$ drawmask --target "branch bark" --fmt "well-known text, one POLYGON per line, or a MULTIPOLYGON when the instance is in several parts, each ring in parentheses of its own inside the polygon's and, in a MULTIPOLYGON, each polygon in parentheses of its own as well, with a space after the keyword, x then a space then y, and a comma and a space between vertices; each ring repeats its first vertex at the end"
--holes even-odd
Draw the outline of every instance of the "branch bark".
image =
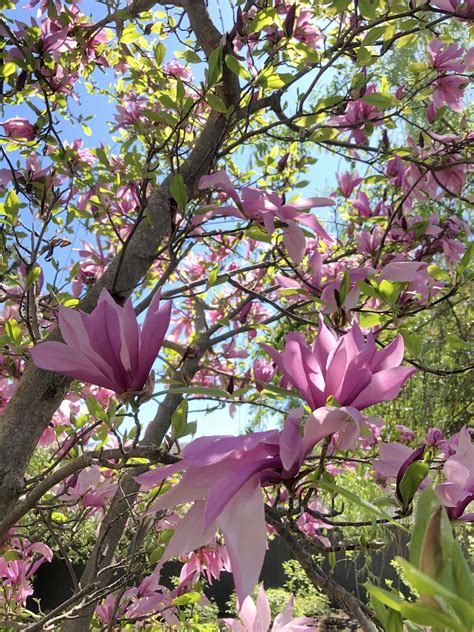
POLYGON ((285 542, 295 558, 300 564, 308 577, 316 588, 323 590, 330 598, 340 604, 350 615, 356 619, 364 632, 377 632, 378 628, 369 617, 369 613, 365 606, 358 599, 329 577, 322 574, 316 565, 304 542, 302 533, 300 539, 296 534, 292 532, 288 526, 281 521, 279 514, 276 510, 266 506, 265 510, 267 522, 272 525, 280 536, 285 542))

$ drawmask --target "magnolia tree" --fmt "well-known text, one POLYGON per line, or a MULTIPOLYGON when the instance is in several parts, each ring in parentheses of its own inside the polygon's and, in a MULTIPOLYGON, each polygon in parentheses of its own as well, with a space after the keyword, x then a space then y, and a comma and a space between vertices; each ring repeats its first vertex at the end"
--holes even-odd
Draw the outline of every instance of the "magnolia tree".
POLYGON ((231 572, 237 596, 237 617, 212 625, 241 630, 312 630, 317 622, 293 613, 292 601, 274 618, 262 586, 255 604, 251 594, 259 580, 269 537, 281 537, 314 586, 367 630, 472 629, 472 579, 457 538, 474 516, 474 450, 467 424, 468 350, 469 217, 473 135, 469 130, 468 83, 474 63, 467 24, 474 16, 473 0, 237 0, 229 2, 134 0, 130 3, 32 0, 24 7, 2 0, 0 71, 2 96, 0 193, 2 256, 0 471, 0 616, 2 629, 82 631, 92 629, 205 629, 189 606, 203 600, 203 585, 231 572), (372 581, 364 602, 341 586, 320 564, 338 551, 383 548, 398 531, 410 534, 410 559, 397 563, 409 590, 402 595, 372 581), (51 612, 32 606, 34 572, 56 557, 67 561, 74 592, 51 612), (426 376, 436 376, 439 390, 457 379, 460 413, 414 412, 408 389, 426 376), (162 564, 177 557, 183 564, 178 583, 172 589, 162 586, 162 564), (248 432, 234 437, 227 426, 238 410, 248 432), (218 435, 203 436, 202 425, 208 414, 219 421, 218 435), (440 363, 431 363, 430 348, 447 343, 440 363), (446 334, 430 340, 433 323, 440 318, 446 334))

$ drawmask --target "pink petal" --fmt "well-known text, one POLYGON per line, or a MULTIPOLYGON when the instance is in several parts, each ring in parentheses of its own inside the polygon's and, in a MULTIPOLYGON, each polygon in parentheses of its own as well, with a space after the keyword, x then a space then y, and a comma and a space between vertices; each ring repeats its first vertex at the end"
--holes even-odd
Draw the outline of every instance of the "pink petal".
POLYGON ((174 533, 159 563, 163 564, 170 559, 187 553, 203 546, 208 543, 216 532, 216 523, 211 523, 207 529, 203 529, 203 522, 205 506, 205 501, 200 500, 195 502, 191 508, 181 520, 178 524, 174 533))
POLYGON ((300 408, 290 411, 285 421, 284 427, 280 436, 280 455, 283 467, 286 471, 290 472, 294 466, 298 466, 301 462, 304 456, 302 452, 303 448, 301 433, 301 423, 304 410, 301 406, 300 408))
POLYGON ((171 316, 172 302, 165 303, 160 309, 157 309, 159 302, 159 297, 155 296, 148 309, 140 337, 139 368, 137 373, 134 377, 132 385, 132 390, 141 390, 147 379, 153 364, 159 352, 169 325, 171 316))
POLYGON ((313 411, 305 423, 303 441, 303 452, 305 455, 309 454, 315 445, 324 438, 336 432, 344 430, 349 422, 354 420, 350 413, 343 409, 330 406, 326 406, 313 411))
POLYGON ((262 583, 259 590, 256 603, 257 614, 258 620, 260 627, 261 632, 267 632, 270 626, 271 620, 271 613, 269 603, 262 583))
POLYGON ((306 245, 306 241, 305 236, 301 228, 298 227, 295 223, 291 222, 285 230, 283 237, 283 242, 292 260, 297 264, 301 263, 304 256, 306 245))
POLYGON ((67 345, 57 342, 44 342, 29 350, 31 356, 35 365, 40 368, 60 373, 80 380, 98 385, 115 391, 115 383, 108 377, 102 374, 99 369, 92 365, 89 359, 78 351, 71 352, 71 349, 67 345))
POLYGON ((251 592, 258 581, 264 559, 267 546, 267 534, 262 493, 259 483, 259 477, 255 476, 246 483, 227 506, 216 521, 223 532, 231 564, 238 600, 242 604, 244 600, 251 592))
POLYGON ((383 370, 373 375, 371 382, 358 396, 351 405, 361 410, 367 407, 380 402, 393 400, 399 393, 402 387, 409 377, 416 372, 416 368, 401 367, 397 367, 383 370))
POLYGON ((403 360, 404 352, 404 343, 403 338, 399 333, 384 349, 377 352, 371 365, 371 369, 374 373, 382 370, 399 366, 403 360))

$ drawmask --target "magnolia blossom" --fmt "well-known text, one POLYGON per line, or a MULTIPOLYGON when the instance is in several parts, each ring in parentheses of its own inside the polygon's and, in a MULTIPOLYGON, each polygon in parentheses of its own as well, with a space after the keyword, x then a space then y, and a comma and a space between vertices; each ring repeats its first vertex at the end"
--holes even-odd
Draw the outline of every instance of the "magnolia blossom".
POLYGON ((218 216, 232 216, 241 219, 250 219, 264 226, 269 235, 274 234, 276 227, 276 221, 284 224, 284 232, 283 241, 292 259, 297 263, 301 263, 306 247, 306 240, 303 230, 298 226, 298 222, 308 227, 317 235, 325 241, 329 242, 333 241, 315 216, 306 212, 311 208, 318 207, 331 206, 335 204, 334 199, 317 197, 305 199, 299 199, 288 203, 278 194, 253 187, 242 187, 240 198, 226 173, 221 170, 211 175, 201 177, 199 184, 200 189, 216 188, 224 192, 234 202, 236 206, 222 206, 216 207, 202 215, 195 216, 194 222, 201 224, 203 220, 218 216))
POLYGON ((337 334, 327 327, 320 317, 319 331, 312 347, 308 347, 302 334, 293 331, 288 334, 283 352, 279 352, 267 345, 262 345, 277 365, 286 380, 297 389, 313 410, 324 406, 330 397, 335 398, 340 405, 353 407, 360 410, 372 405, 395 398, 408 378, 414 373, 417 369, 400 366, 404 353, 404 345, 402 335, 397 335, 393 341, 382 350, 377 351, 374 336, 370 332, 366 340, 356 323, 349 332, 338 338, 337 334))
POLYGON ((463 513, 468 505, 474 500, 474 448, 468 428, 464 427, 459 434, 458 444, 455 453, 447 459, 443 471, 447 481, 437 486, 436 491, 447 510, 448 514, 451 519, 460 519, 474 522, 474 512, 468 513, 463 516, 463 513))
POLYGON ((349 198, 353 190, 357 186, 362 182, 362 178, 358 176, 357 172, 351 173, 347 172, 337 173, 337 179, 341 192, 344 197, 349 198))
MULTIPOLYGON (((240 621, 233 619, 223 619, 223 621, 228 627, 236 632, 266 632, 270 630, 271 620, 271 613, 269 604, 262 582, 255 604, 250 596, 245 599, 239 612, 240 621)), ((285 608, 275 619, 270 632, 311 632, 314 628, 314 623, 313 619, 305 617, 293 618, 294 597, 292 594, 285 608)))
POLYGON ((31 124, 28 120, 20 117, 15 117, 9 119, 3 123, 0 124, 4 129, 5 135, 10 138, 17 140, 24 140, 29 141, 34 140, 37 134, 37 130, 35 126, 31 124))
POLYGON ((56 372, 115 391, 120 394, 141 392, 146 383, 153 364, 160 349, 170 321, 171 303, 167 303, 159 309, 159 293, 155 295, 150 305, 141 331, 130 299, 121 308, 106 290, 102 290, 97 306, 90 314, 68 308, 61 307, 59 311, 59 327, 65 343, 49 341, 42 343, 30 350, 33 361, 38 367, 56 372))
POLYGON ((187 503, 193 503, 178 525, 161 560, 161 564, 172 558, 200 548, 209 542, 219 528, 223 532, 239 601, 241 605, 257 583, 265 555, 267 535, 263 500, 261 487, 291 479, 297 474, 305 458, 321 439, 336 432, 352 432, 354 420, 349 409, 326 407, 314 412, 305 423, 303 437, 301 431, 302 408, 294 410, 288 415, 282 431, 273 430, 242 436, 211 436, 198 438, 184 448, 181 462, 152 470, 135 478, 142 488, 150 489, 160 485, 166 478, 179 472, 184 472, 179 483, 156 500, 149 509, 153 513, 187 503))
POLYGON ((252 369, 255 381, 255 386, 258 391, 262 391, 266 383, 269 383, 275 374, 276 368, 273 364, 267 360, 263 359, 256 359, 253 363, 252 369))
MULTIPOLYGON (((405 507, 411 502, 412 498, 404 498, 401 486, 402 480, 410 465, 423 459, 425 450, 425 445, 420 446, 414 450, 402 444, 396 443, 382 444, 380 446, 380 454, 379 458, 373 460, 372 465, 376 473, 384 479, 392 478, 396 480, 396 496, 401 505, 405 507)), ((424 480, 418 485, 420 490, 426 486, 428 481, 424 480)))

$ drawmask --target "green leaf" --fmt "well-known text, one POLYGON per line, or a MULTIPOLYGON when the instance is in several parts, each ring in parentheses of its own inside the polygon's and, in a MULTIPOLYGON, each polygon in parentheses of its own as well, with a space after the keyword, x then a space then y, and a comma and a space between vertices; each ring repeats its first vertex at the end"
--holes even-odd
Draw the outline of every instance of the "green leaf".
POLYGON ((390 305, 394 305, 397 301, 400 296, 402 289, 408 284, 389 281, 387 279, 383 279, 379 285, 379 290, 380 294, 386 302, 390 305))
POLYGON ((291 390, 287 390, 272 384, 266 383, 264 389, 261 394, 270 393, 277 395, 284 398, 296 397, 300 399, 304 399, 298 392, 291 390))
POLYGON ((14 550, 10 550, 4 553, 3 553, 2 557, 6 562, 10 562, 19 560, 23 559, 23 558, 22 554, 18 551, 14 550))
POLYGON ((372 60, 372 55, 370 51, 365 47, 364 46, 360 46, 357 51, 357 60, 359 65, 365 65, 363 66, 370 64, 372 60))
POLYGON ((406 579, 421 595, 425 595, 442 598, 459 614, 463 621, 471 626, 474 625, 474 608, 471 604, 443 586, 443 585, 423 573, 403 558, 397 557, 396 559, 400 566, 406 579))
POLYGON ((206 100, 210 107, 214 110, 225 114, 227 112, 227 108, 224 102, 215 93, 209 92, 206 96, 206 100))
POLYGON ((139 35, 134 24, 129 22, 125 27, 120 38, 120 43, 127 44, 131 43, 136 42, 139 37, 139 35))
POLYGON ((388 591, 372 584, 368 583, 364 585, 370 596, 375 598, 383 604, 396 611, 400 611, 401 607, 404 602, 396 593, 388 591))
POLYGON ((106 411, 102 407, 96 399, 92 396, 87 396, 85 402, 89 413, 94 417, 103 421, 105 421, 108 419, 106 411))
POLYGON ((149 563, 153 565, 157 563, 161 558, 164 552, 165 548, 165 546, 158 546, 158 547, 152 550, 148 557, 149 561, 149 563))
POLYGON ((16 72, 17 67, 15 63, 11 61, 8 61, 0 66, 0 76, 6 78, 10 76, 16 72))
POLYGON ((361 98, 370 105, 374 106, 381 109, 387 109, 395 106, 399 103, 395 96, 389 93, 374 92, 372 93, 368 93, 361 98))
POLYGON ((180 173, 174 175, 170 183, 169 188, 170 193, 181 209, 185 209, 187 202, 187 195, 183 177, 180 173))
POLYGON ((447 272, 443 270, 436 264, 432 264, 428 266, 427 270, 431 277, 432 276, 435 280, 439 281, 444 280, 449 282, 451 280, 450 276, 447 272))
POLYGON ((21 328, 15 319, 10 319, 6 321, 5 326, 5 332, 10 339, 16 346, 20 346, 22 341, 22 332, 21 328))
POLYGON ((410 620, 420 625, 424 626, 424 628, 430 627, 435 629, 452 630, 459 632, 466 632, 467 629, 458 623, 451 614, 447 614, 437 609, 427 607, 417 603, 410 603, 406 602, 402 606, 400 610, 402 617, 410 620))
POLYGON ((272 241, 271 236, 265 231, 257 225, 252 225, 246 232, 246 236, 250 239, 267 243, 271 243, 272 241))
POLYGON ((429 471, 429 464, 423 461, 415 461, 409 465, 399 484, 399 492, 405 509, 407 509, 411 503, 415 494, 423 480, 425 479, 429 471))
POLYGON ((222 59, 222 55, 223 47, 219 46, 210 53, 208 61, 207 80, 208 87, 215 85, 219 81, 222 76, 223 63, 222 59))
POLYGON ((458 275, 462 275, 467 268, 469 264, 474 256, 474 242, 471 242, 469 246, 461 259, 459 264, 457 270, 458 275))
POLYGON ((173 440, 179 439, 184 436, 188 435, 187 428, 188 404, 187 400, 183 399, 172 414, 171 423, 171 435, 173 440))
POLYGON ((332 493, 337 493, 364 509, 377 518, 382 518, 395 525, 401 529, 407 531, 405 527, 369 501, 358 496, 354 493, 346 489, 329 482, 319 480, 311 486, 322 489, 332 493))
POLYGON ((432 515, 442 505, 438 496, 432 487, 428 486, 423 490, 418 499, 416 507, 415 520, 410 541, 408 547, 410 560, 413 565, 419 567, 420 554, 426 527, 432 515))
POLYGON ((155 47, 154 52, 154 56, 155 62, 157 66, 161 66, 164 60, 166 52, 166 48, 163 43, 159 42, 155 47))
POLYGON ((371 328, 383 324, 387 319, 386 315, 369 312, 365 312, 361 311, 359 314, 359 323, 362 328, 371 328))
POLYGON ((374 299, 381 300, 381 296, 379 292, 376 287, 369 283, 365 281, 358 281, 357 284, 362 294, 363 294, 371 298, 376 298, 374 299))
POLYGON ((406 349, 413 357, 418 358, 421 353, 421 338, 418 334, 405 331, 401 331, 405 346, 406 349))
POLYGON ((18 195, 16 193, 13 189, 10 189, 4 204, 4 210, 6 215, 12 223, 17 217, 20 206, 18 195))
POLYGON ((202 63, 202 59, 200 58, 198 54, 191 50, 187 50, 183 52, 181 56, 189 63, 195 64, 196 63, 202 63))
POLYGON ((207 289, 216 285, 217 285, 217 281, 219 273, 219 267, 217 264, 210 272, 208 276, 207 284, 206 285, 207 289))
POLYGON ((270 26, 274 26, 276 17, 276 11, 274 8, 260 9, 257 14, 253 20, 249 24, 247 29, 249 33, 255 33, 261 31, 265 27, 270 26))
POLYGON ((343 279, 339 289, 339 295, 340 305, 343 305, 345 298, 346 298, 350 288, 350 276, 348 272, 349 271, 344 271, 343 279))
POLYGON ((372 1, 370 0, 359 0, 359 10, 361 14, 364 18, 371 19, 375 19, 376 15, 378 4, 377 0, 372 1))
POLYGON ((201 599, 202 595, 198 592, 189 592, 179 596, 173 600, 172 605, 175 606, 181 606, 193 604, 198 603, 201 599))
POLYGON ((229 70, 234 74, 246 80, 250 79, 250 75, 247 69, 243 65, 235 56, 231 55, 225 55, 225 63, 229 70))

